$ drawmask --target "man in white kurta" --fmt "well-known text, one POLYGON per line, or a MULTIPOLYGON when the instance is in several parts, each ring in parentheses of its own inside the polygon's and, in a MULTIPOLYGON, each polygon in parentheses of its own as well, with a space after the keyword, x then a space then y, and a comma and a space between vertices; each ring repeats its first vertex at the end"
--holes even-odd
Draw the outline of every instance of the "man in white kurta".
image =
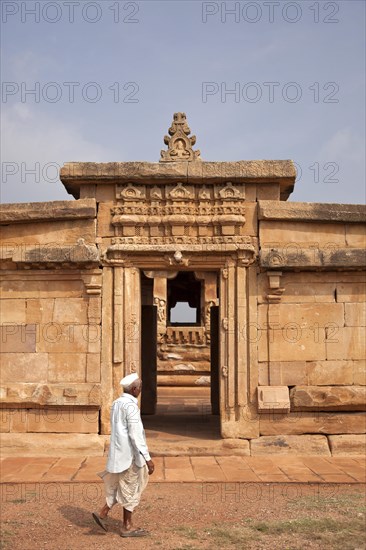
POLYGON ((121 384, 124 389, 123 395, 113 402, 111 413, 111 432, 109 454, 105 471, 99 474, 104 481, 106 498, 106 503, 99 513, 93 513, 93 517, 97 524, 106 531, 107 527, 104 521, 112 507, 117 503, 123 505, 123 527, 121 537, 132 537, 145 536, 149 533, 143 529, 135 529, 132 524, 132 513, 139 504, 142 492, 146 487, 148 480, 148 476, 154 472, 154 465, 149 454, 137 399, 141 391, 142 383, 137 374, 133 373, 122 379, 121 384))

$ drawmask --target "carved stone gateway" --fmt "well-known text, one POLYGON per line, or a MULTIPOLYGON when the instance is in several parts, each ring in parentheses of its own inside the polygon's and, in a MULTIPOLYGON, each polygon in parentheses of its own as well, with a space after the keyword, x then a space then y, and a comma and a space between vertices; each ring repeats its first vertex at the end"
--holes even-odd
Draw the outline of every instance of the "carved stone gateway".
POLYGON ((294 187, 295 169, 292 161, 207 162, 200 159, 184 113, 175 113, 159 162, 67 163, 61 170, 60 178, 75 201, 2 206, 2 337, 3 365, 1 387, 4 411, 2 440, 9 452, 15 449, 11 438, 20 432, 29 432, 27 441, 47 438, 60 454, 58 434, 63 433, 63 441, 76 432, 82 453, 89 444, 91 453, 102 453, 109 428, 109 406, 120 391, 119 379, 129 372, 143 373, 146 412, 153 412, 157 385, 211 385, 212 407, 219 413, 222 437, 247 439, 251 454, 303 451, 303 442, 313 442, 317 453, 344 452, 343 434, 352 439, 348 447, 359 453, 364 440, 365 332, 364 248, 365 244, 365 208, 357 205, 323 205, 286 202, 294 187), (185 303, 194 317, 188 322, 174 319, 176 303, 185 303), (55 407, 61 416, 54 421, 55 407))

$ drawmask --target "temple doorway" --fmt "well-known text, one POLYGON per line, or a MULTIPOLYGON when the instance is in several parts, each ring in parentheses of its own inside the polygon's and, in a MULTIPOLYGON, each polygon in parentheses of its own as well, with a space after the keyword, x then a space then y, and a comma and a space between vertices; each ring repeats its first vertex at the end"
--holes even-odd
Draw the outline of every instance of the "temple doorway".
POLYGON ((172 436, 205 438, 210 437, 220 437, 219 419, 219 319, 218 274, 214 272, 199 272, 186 270, 177 272, 141 271, 141 368, 143 383, 141 409, 147 430, 170 432, 172 436))

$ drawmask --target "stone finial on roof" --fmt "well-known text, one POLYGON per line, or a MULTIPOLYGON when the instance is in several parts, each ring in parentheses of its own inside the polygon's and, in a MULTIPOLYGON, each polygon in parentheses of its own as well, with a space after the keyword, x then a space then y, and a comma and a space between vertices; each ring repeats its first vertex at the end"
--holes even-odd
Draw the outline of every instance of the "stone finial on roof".
POLYGON ((195 151, 192 148, 196 141, 196 136, 188 137, 191 132, 186 120, 186 114, 179 112, 174 114, 172 124, 168 131, 171 137, 167 136, 164 137, 164 142, 168 147, 167 151, 162 150, 160 162, 186 161, 201 160, 199 150, 195 151))

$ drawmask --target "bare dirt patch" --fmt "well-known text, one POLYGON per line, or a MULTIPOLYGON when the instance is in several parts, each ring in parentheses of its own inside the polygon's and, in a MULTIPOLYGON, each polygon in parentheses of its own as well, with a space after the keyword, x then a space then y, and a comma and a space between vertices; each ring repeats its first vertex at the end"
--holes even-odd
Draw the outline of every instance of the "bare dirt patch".
POLYGON ((150 530, 149 538, 122 539, 119 535, 121 524, 121 509, 117 505, 112 511, 108 520, 109 531, 105 533, 94 524, 90 512, 100 509, 104 502, 102 484, 51 483, 2 484, 1 549, 24 550, 45 549, 50 550, 91 549, 115 550, 116 546, 139 550, 159 549, 163 550, 228 549, 302 549, 362 550, 366 548, 365 531, 366 512, 364 485, 311 484, 208 483, 190 484, 157 483, 149 485, 135 514, 135 525, 150 530))

